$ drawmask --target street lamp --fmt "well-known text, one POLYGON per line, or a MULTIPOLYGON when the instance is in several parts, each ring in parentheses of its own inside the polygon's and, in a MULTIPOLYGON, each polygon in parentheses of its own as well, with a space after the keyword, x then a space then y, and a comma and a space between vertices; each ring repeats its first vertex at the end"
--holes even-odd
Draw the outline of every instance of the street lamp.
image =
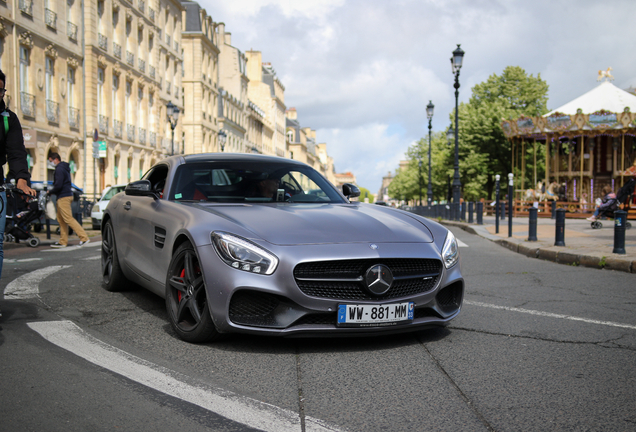
MULTIPOLYGON (((451 59, 452 70, 455 77, 455 84, 454 82, 456 104, 455 111, 455 145, 454 166, 453 189, 453 205, 458 206, 460 199, 460 191, 461 185, 459 172, 458 137, 458 99, 460 83, 459 82, 459 75, 463 60, 464 52, 460 47, 459 43, 454 51, 453 51, 451 59)), ((457 208, 456 216, 459 214, 459 207, 457 208)))
POLYGON ((422 164, 421 155, 418 164, 418 170, 419 176, 418 174, 419 180, 419 204, 421 207, 422 203, 422 175, 421 171, 422 167, 422 164))
POLYGON ((225 131, 224 130, 220 130, 218 133, 218 138, 221 149, 221 152, 224 152, 224 148, 226 143, 227 137, 227 135, 225 131))
POLYGON ((431 150, 432 140, 431 136, 432 124, 432 119, 434 111, 434 106, 429 99, 429 103, 426 108, 427 117, 429 121, 428 127, 429 131, 429 137, 428 160, 428 191, 427 189, 428 206, 430 207, 432 203, 433 193, 432 189, 431 176, 431 150))
POLYGON ((178 118, 180 112, 179 108, 170 101, 166 104, 167 112, 167 118, 171 128, 172 143, 171 154, 174 155, 174 131, 177 124, 178 118))

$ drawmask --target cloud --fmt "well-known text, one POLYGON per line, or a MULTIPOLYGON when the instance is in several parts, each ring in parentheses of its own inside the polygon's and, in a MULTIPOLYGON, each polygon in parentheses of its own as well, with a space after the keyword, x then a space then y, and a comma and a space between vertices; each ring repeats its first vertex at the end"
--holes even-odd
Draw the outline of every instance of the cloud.
POLYGON ((466 52, 460 76, 459 101, 470 99, 470 89, 493 74, 500 74, 506 66, 520 66, 534 76, 540 75, 550 85, 548 106, 555 109, 595 87, 598 70, 612 66, 618 87, 636 86, 636 57, 625 54, 633 35, 631 19, 636 8, 632 0, 616 0, 610 3, 588 0, 568 1, 540 0, 529 2, 506 0, 311 0, 232 0, 206 0, 199 2, 215 20, 225 22, 234 45, 245 51, 251 49, 262 51, 264 61, 271 62, 286 88, 285 99, 287 106, 297 108, 301 125, 316 130, 320 143, 325 141, 339 171, 351 170, 369 190, 376 192, 388 170, 395 170, 409 145, 428 133, 425 107, 430 99, 435 105, 433 131, 445 130, 455 103, 453 80, 449 59, 458 42, 466 52))

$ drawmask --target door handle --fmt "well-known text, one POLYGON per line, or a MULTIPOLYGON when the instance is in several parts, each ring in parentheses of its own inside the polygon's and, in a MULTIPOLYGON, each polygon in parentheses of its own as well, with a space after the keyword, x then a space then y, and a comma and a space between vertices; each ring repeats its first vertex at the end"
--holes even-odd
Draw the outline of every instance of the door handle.
POLYGON ((128 203, 127 201, 123 207, 126 210, 130 210, 131 208, 131 204, 129 200, 128 203))

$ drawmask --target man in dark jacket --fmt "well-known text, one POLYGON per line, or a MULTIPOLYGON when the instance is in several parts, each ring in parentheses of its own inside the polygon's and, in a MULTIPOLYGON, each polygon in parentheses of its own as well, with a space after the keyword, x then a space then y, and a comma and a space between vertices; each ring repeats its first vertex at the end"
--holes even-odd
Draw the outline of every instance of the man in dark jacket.
POLYGON ((60 238, 58 242, 54 243, 51 247, 56 248, 63 248, 67 247, 68 241, 68 227, 70 226, 80 238, 80 247, 86 244, 90 241, 85 231, 79 223, 72 215, 71 205, 73 198, 72 185, 71 181, 69 164, 61 161, 59 153, 50 153, 48 160, 55 165, 54 180, 53 187, 47 193, 57 195, 57 218, 60 229, 60 238))
MULTIPOLYGON (((9 166, 8 178, 16 179, 16 188, 20 190, 27 195, 36 196, 36 192, 29 187, 30 175, 28 170, 27 157, 21 125, 17 115, 6 107, 3 97, 6 91, 6 76, 0 69, 0 172, 3 185, 5 182, 5 178, 2 166, 8 162, 9 166)), ((5 231, 7 206, 6 193, 3 187, 0 193, 0 277, 2 272, 4 231, 5 231)))

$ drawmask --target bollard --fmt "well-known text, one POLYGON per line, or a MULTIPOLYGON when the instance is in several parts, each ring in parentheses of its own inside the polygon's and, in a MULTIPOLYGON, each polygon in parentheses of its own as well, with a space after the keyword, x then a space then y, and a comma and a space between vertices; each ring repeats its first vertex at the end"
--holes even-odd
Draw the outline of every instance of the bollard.
POLYGON ((512 222, 514 209, 513 204, 514 184, 513 180, 514 176, 511 172, 508 175, 509 180, 508 189, 508 196, 509 200, 508 205, 509 209, 508 210, 508 237, 512 237, 512 222))
POLYGON ((614 244, 613 253, 618 254, 626 254, 625 247, 625 238, 626 222, 627 212, 623 210, 616 210, 614 213, 615 220, 614 229, 614 244))
POLYGON ((474 206, 474 202, 469 202, 468 205, 468 223, 473 223, 473 216, 474 206))
POLYGON ((529 209, 529 232, 528 241, 537 241, 537 227, 538 209, 534 206, 529 209))
POLYGON ((556 229, 555 236, 555 246, 565 246, 564 238, 565 220, 565 216, 566 210, 562 208, 556 210, 556 223, 555 225, 556 229))
POLYGON ((495 197, 495 226, 496 232, 498 235, 499 231, 499 219, 500 209, 499 205, 500 187, 500 175, 496 175, 495 178, 496 182, 495 183, 496 192, 495 197))
POLYGON ((551 201, 551 219, 555 219, 556 217, 556 201, 551 201))
POLYGON ((466 221, 467 204, 464 200, 464 202, 460 204, 461 209, 461 213, 460 220, 465 221, 466 221))
POLYGON ((501 210, 500 208, 500 210, 501 220, 505 220, 506 206, 505 201, 500 201, 501 210))
POLYGON ((477 215, 477 224, 479 225, 483 225, 483 207, 484 203, 480 201, 481 202, 477 202, 476 208, 477 207, 476 211, 477 215))

